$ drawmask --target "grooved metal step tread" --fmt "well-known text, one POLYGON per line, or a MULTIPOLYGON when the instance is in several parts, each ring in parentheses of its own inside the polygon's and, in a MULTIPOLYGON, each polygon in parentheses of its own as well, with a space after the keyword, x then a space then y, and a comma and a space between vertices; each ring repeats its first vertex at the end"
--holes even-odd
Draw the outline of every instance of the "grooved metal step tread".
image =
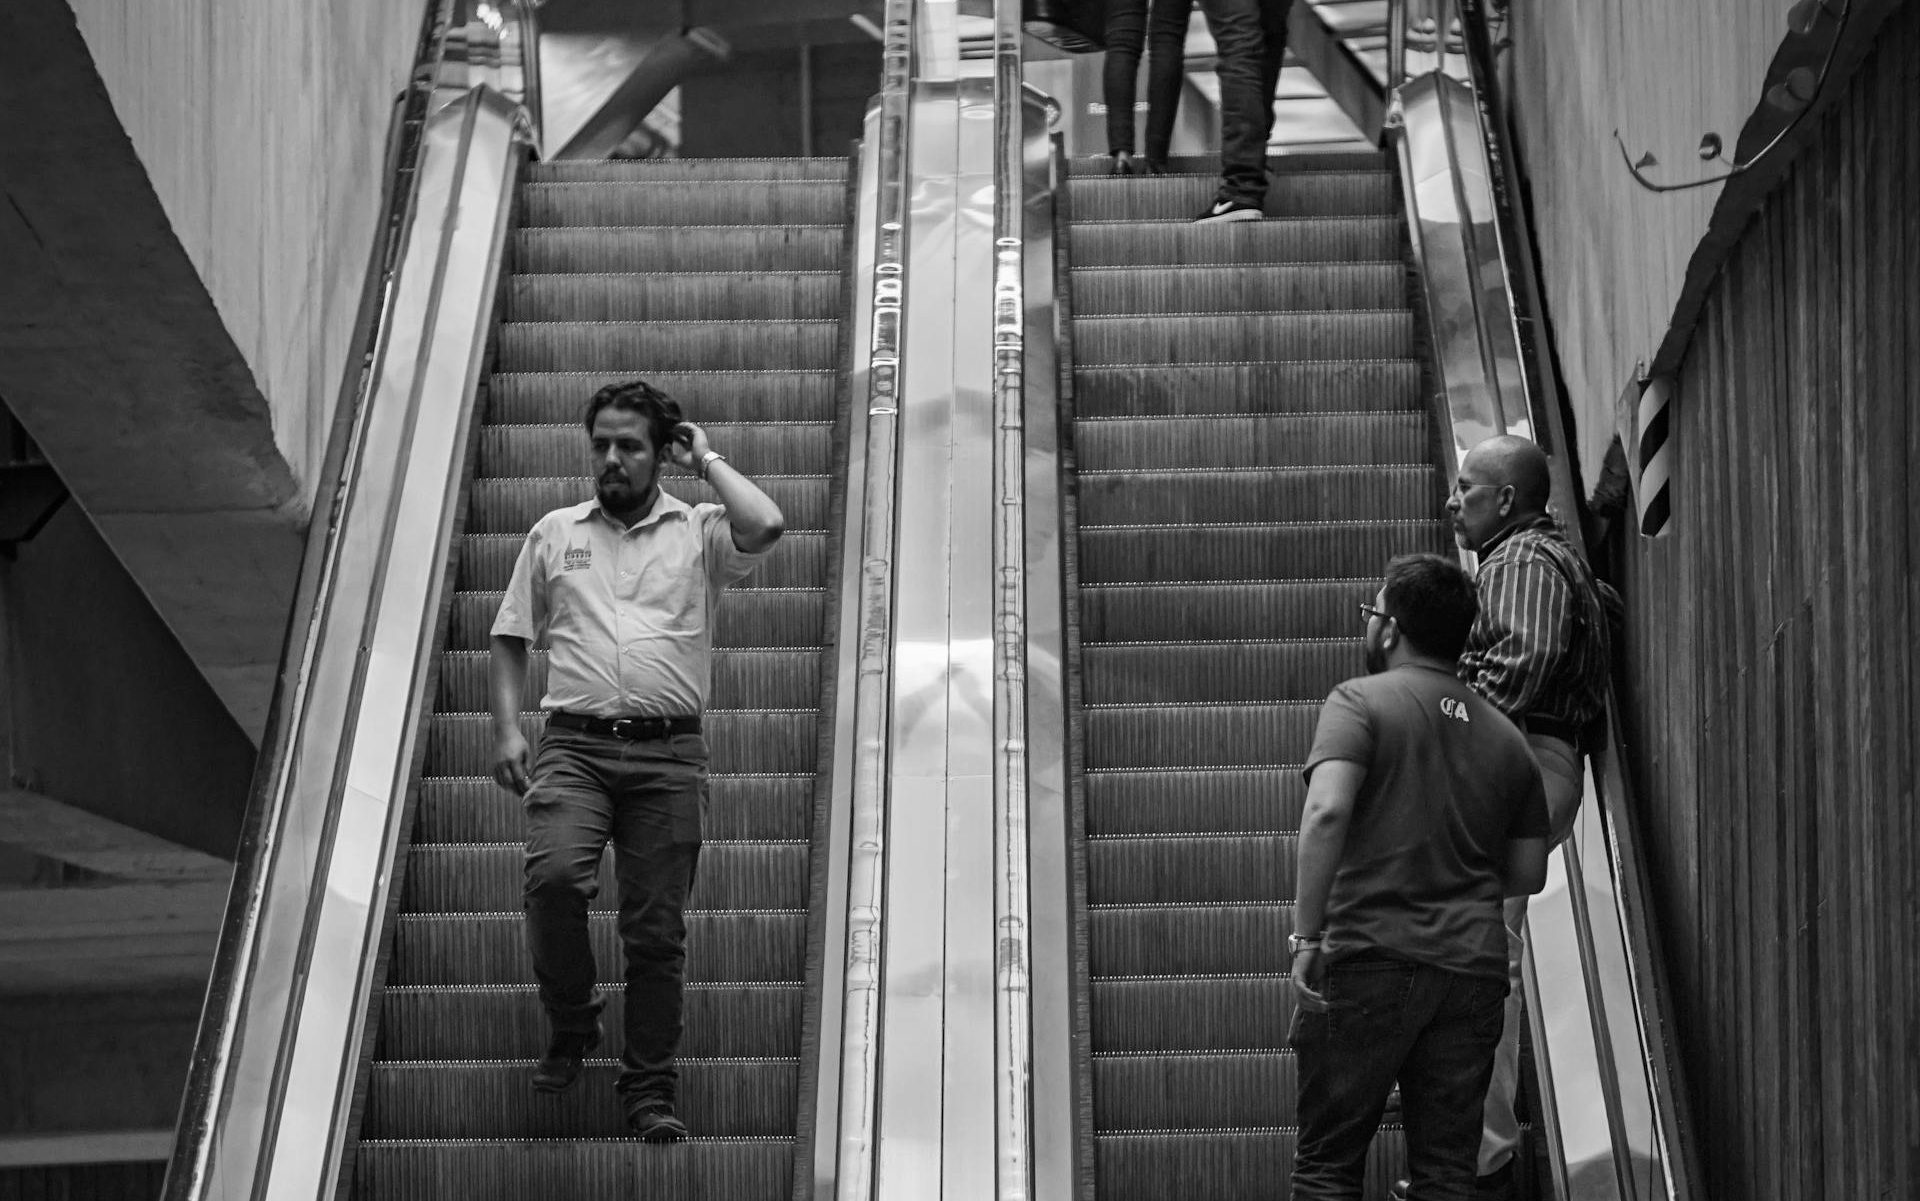
MULTIPOLYGON (((1293 173, 1318 171, 1392 170, 1394 158, 1385 151, 1369 150, 1316 151, 1311 149, 1283 154, 1268 153, 1267 173, 1272 177, 1293 173)), ((1171 155, 1164 161, 1169 174, 1217 177, 1221 170, 1221 157, 1217 154, 1201 155, 1171 155)), ((1069 175, 1075 178, 1105 176, 1110 164, 1108 155, 1096 154, 1068 159, 1069 175)))
MULTIPOLYGON (((572 272, 741 271, 757 270, 770 273, 840 269, 846 237, 840 225, 772 225, 764 226, 553 228, 516 230, 510 241, 514 270, 535 273, 572 272)), ((590 369, 592 364, 563 364, 559 369, 590 369)))
POLYGON ((1266 264, 1223 270, 1217 265, 1196 266, 1149 264, 1074 269, 1071 282, 1074 317, 1174 313, 1225 313, 1271 310, 1408 308, 1409 296, 1406 266, 1400 262, 1345 262, 1266 264))
POLYGON ((745 225, 840 225, 846 214, 847 194, 844 180, 769 179, 723 189, 708 180, 639 179, 534 181, 523 184, 520 193, 523 228, 623 226, 634 227, 723 227, 745 225))
MULTIPOLYGON (((1289 1125, 1247 1129, 1172 1129, 1099 1131, 1096 1135, 1095 1172, 1100 1201, 1156 1201, 1175 1196, 1203 1201, 1266 1201, 1290 1195, 1297 1131, 1289 1125)), ((1364 1201, 1386 1201, 1392 1182, 1408 1177, 1404 1135, 1399 1127, 1383 1125, 1368 1153, 1361 1196, 1364 1201)))
POLYGON ((1073 318, 1075 361, 1086 366, 1115 365, 1152 366, 1341 358, 1406 358, 1415 351, 1413 316, 1405 310, 1304 310, 1300 311, 1188 314, 1073 318))
POLYGON ((1297 701, 1319 703, 1337 683, 1364 673, 1364 656, 1359 638, 1259 643, 1085 644, 1081 657, 1083 697, 1090 706, 1117 703, 1184 705, 1199 702, 1297 701))
MULTIPOLYGON (((1071 209, 1075 223, 1112 220, 1191 219, 1215 201, 1220 185, 1219 178, 1199 175, 1170 175, 1159 177, 1071 177, 1069 184, 1071 209)), ((1390 169, 1287 172, 1270 176, 1263 211, 1270 217, 1298 217, 1385 215, 1398 213, 1401 202, 1398 180, 1390 169)))
POLYGON ((1241 1051, 1095 1053, 1093 1057, 1095 1129, 1102 1132, 1135 1129, 1206 1129, 1286 1126, 1292 1122, 1296 1083, 1295 1057, 1290 1049, 1241 1051))
MULTIPOLYGON (((527 1081, 535 1061, 530 1057, 511 1061, 376 1061, 369 1077, 363 1130, 368 1138, 610 1138, 626 1133, 625 1120, 613 1087, 619 1067, 617 1059, 588 1059, 579 1082, 561 1094, 535 1092, 527 1081)), ((735 1137, 791 1136, 795 1120, 798 1060, 785 1058, 682 1059, 678 1063, 681 1081, 678 1112, 693 1134, 735 1137)))
POLYGON ((1254 973, 1285 975, 1291 970, 1291 958, 1286 950, 1286 938, 1292 931, 1293 903, 1288 900, 1220 903, 1161 903, 1095 904, 1088 907, 1089 965, 1095 981, 1112 977, 1132 979, 1254 973))
POLYGON ((1437 520, 1401 520, 1191 524, 1183 526, 1127 525, 1081 528, 1081 579, 1090 583, 1267 580, 1287 571, 1301 577, 1364 578, 1367 572, 1378 573, 1394 555, 1412 552, 1448 553, 1452 545, 1450 526, 1437 520))
POLYGON ((1101 767, 1086 772, 1087 830, 1091 836, 1255 832, 1290 832, 1298 829, 1305 791, 1299 766, 1211 768, 1153 766, 1130 768, 1101 767))
POLYGON ((1421 364, 1409 358, 1358 359, 1344 358, 1335 360, 1106 365, 1078 363, 1075 369, 1075 403, 1079 422, 1105 418, 1381 412, 1425 413, 1420 390, 1421 364))
MULTIPOLYGON (((716 840, 777 841, 801 839, 811 835, 814 780, 811 764, 806 771, 760 774, 729 773, 708 775, 709 802, 704 825, 705 836, 716 840)), ((522 842, 525 836, 524 802, 499 787, 489 776, 441 776, 422 779, 416 843, 522 842)))
POLYGON ((713 159, 691 158, 624 160, 560 160, 531 163, 526 167, 526 178, 531 182, 640 181, 693 180, 721 188, 728 184, 752 185, 765 181, 801 179, 827 179, 844 181, 852 170, 847 157, 811 157, 717 158, 713 159))
POLYGON ((1295 1005, 1295 993, 1290 975, 1273 973, 1224 975, 1166 975, 1144 978, 1115 978, 1105 975, 1092 981, 1092 1046, 1094 1054, 1128 1051, 1160 1051, 1272 1050, 1286 1045, 1295 1005))
POLYGON ((1211 415, 1200 421, 1188 414, 1108 417, 1081 422, 1074 431, 1079 479, 1153 472, 1350 470, 1356 467, 1391 467, 1417 464, 1431 476, 1431 466, 1421 461, 1431 450, 1429 418, 1422 412, 1266 413, 1247 416, 1211 415))
POLYGON ((1219 471, 1196 467, 1170 470, 1110 471, 1080 476, 1078 491, 1080 521, 1088 527, 1197 524, 1237 515, 1290 523, 1348 520, 1411 520, 1440 514, 1442 503, 1431 467, 1376 465, 1359 470, 1349 467, 1239 468, 1219 471))
POLYGON ((767 321, 583 321, 503 322, 498 329, 499 362, 514 371, 578 369, 646 371, 760 367, 781 364, 809 370, 834 367, 840 322, 823 320, 771 320, 767 321))
POLYGON ((1177 640, 1203 641, 1272 638, 1280 630, 1299 638, 1352 636, 1357 613, 1356 604, 1377 594, 1378 576, 1284 580, 1272 578, 1270 573, 1240 581, 1087 581, 1083 580, 1079 595, 1082 639, 1087 643, 1177 640))
MULTIPOLYGON (((443 986, 389 989, 383 999, 382 1052, 390 1060, 483 1060, 507 1055, 537 1057, 548 1042, 547 1020, 535 988, 528 986, 443 986)), ((722 1057, 797 1057, 800 1052, 804 990, 798 982, 688 983, 684 991, 684 1030, 680 1054, 687 1059, 722 1057)), ((625 992, 615 987, 604 992, 603 1026, 610 1031, 624 1029, 625 992)))
MULTIPOLYGON (((645 371, 646 380, 677 399, 689 418, 699 423, 771 419, 831 421, 834 416, 838 374, 827 367, 807 370, 742 368, 729 370, 645 371)), ((589 398, 602 387, 632 379, 632 373, 563 370, 542 372, 496 372, 489 381, 489 422, 505 424, 570 423, 579 429, 589 398)))
POLYGON ((1291 901, 1294 895, 1296 834, 1104 836, 1087 840, 1088 901, 1095 904, 1254 901, 1274 902, 1291 901))
MULTIPOLYGON (((469 845, 433 844, 414 848, 402 902, 407 911, 424 913, 501 912, 515 907, 523 893, 524 851, 520 845, 469 845)), ((703 845, 688 910, 799 909, 807 905, 808 844, 804 842, 707 842, 703 845)), ((603 857, 597 879, 598 893, 589 906, 598 912, 617 908, 618 892, 612 856, 603 857)))
POLYGON ((1405 241, 1404 226, 1397 215, 1282 218, 1218 225, 1195 225, 1184 219, 1115 220, 1099 222, 1074 222, 1069 237, 1074 269, 1206 266, 1217 269, 1269 264, 1390 260, 1399 257, 1405 241))
POLYGON ((506 280, 506 319, 516 321, 567 320, 724 320, 751 316, 762 319, 832 319, 842 295, 842 273, 834 271, 797 272, 774 275, 741 270, 737 272, 556 273, 515 275, 506 280))
MULTIPOLYGON (((534 979, 525 941, 525 917, 517 902, 509 913, 402 913, 397 921, 393 954, 393 986, 521 986, 534 979)), ((721 982, 798 981, 805 976, 806 910, 702 910, 687 915, 688 939, 686 978, 689 984, 721 982)), ((614 911, 590 913, 588 927, 602 989, 617 989, 623 977, 622 952, 614 911)))
POLYGON ((358 1201, 426 1201, 447 1196, 454 1181, 461 1201, 609 1201, 616 1198, 673 1198, 677 1201, 787 1201, 792 1191, 793 1151, 791 1133, 776 1137, 709 1137, 696 1130, 685 1142, 649 1145, 632 1138, 367 1139, 361 1143, 354 1166, 358 1201))

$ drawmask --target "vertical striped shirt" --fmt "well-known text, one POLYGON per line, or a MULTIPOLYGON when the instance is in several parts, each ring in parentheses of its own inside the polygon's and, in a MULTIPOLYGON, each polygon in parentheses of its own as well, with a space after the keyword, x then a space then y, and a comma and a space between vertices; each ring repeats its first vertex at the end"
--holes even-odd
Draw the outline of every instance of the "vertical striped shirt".
POLYGON ((1607 618, 1591 571, 1548 516, 1544 515, 1505 532, 1483 551, 1477 579, 1480 610, 1458 665, 1460 678, 1517 723, 1531 717, 1582 726, 1604 710, 1610 648, 1607 618))

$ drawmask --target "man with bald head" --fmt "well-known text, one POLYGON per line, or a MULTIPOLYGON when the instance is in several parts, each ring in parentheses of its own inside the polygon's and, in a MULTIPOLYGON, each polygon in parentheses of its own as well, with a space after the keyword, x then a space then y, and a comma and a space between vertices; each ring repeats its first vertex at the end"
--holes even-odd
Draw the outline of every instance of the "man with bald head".
MULTIPOLYGON (((1610 649, 1607 619, 1594 576, 1547 511, 1551 485, 1547 456, 1529 439, 1503 435, 1480 443, 1466 455, 1446 504, 1458 545, 1481 556, 1476 582, 1481 608, 1458 664, 1460 678, 1522 728, 1540 768, 1546 793, 1551 847, 1568 837, 1582 795, 1581 732, 1604 713, 1610 649)), ((1513 1106, 1518 1080, 1521 938, 1525 896, 1507 901, 1511 983, 1505 1027, 1487 1097, 1479 1165, 1481 1197, 1512 1195, 1512 1158, 1520 1137, 1513 1106)))

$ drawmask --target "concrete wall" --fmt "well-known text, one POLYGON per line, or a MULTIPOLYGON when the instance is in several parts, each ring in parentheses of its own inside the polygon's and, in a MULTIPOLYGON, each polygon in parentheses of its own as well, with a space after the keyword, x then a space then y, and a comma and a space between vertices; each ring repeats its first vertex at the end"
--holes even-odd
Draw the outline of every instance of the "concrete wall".
POLYGON ((146 0, 71 0, 74 14, 117 113, 189 258, 193 262, 271 409, 274 434, 306 497, 311 498, 363 284, 382 186, 381 169, 392 104, 413 62, 425 0, 198 0, 161 4, 146 0))
POLYGON ((9 562, 0 559, 0 739, 0 754, 11 782, 147 833, 222 858, 233 857, 255 757, 252 745, 89 521, 71 501, 9 562))
POLYGON ((1633 181, 1612 136, 1616 129, 1635 160, 1650 152, 1659 162, 1645 172, 1663 184, 1701 179, 1724 172, 1727 164, 1702 162, 1696 153, 1704 133, 1718 132, 1730 156, 1743 125, 1761 100, 1767 68, 1786 33, 1786 5, 1772 0, 1577 0, 1515 0, 1511 12, 1512 107, 1535 213, 1546 306, 1555 328, 1560 362, 1578 427, 1576 451, 1590 487, 1612 434, 1613 404, 1640 359, 1651 359, 1664 338, 1682 290, 1691 256, 1707 231, 1721 186, 1656 195, 1633 181))

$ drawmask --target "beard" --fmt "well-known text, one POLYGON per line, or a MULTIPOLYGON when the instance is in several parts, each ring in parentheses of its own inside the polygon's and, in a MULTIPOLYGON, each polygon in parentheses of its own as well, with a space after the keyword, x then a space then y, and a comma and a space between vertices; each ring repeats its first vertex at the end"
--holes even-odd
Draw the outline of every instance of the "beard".
POLYGON ((596 495, 602 507, 610 512, 629 513, 646 504, 652 493, 657 474, 639 487, 622 471, 608 471, 602 473, 596 482, 596 495))

